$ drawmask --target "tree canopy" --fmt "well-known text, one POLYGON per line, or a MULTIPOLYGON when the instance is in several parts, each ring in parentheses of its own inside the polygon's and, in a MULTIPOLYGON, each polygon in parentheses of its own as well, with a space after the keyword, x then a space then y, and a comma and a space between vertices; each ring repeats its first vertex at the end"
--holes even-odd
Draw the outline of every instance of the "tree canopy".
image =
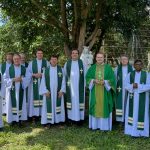
MULTIPOLYGON (((126 37, 131 35, 132 31, 138 28, 143 21, 144 21, 148 14, 145 9, 147 4, 148 4, 148 0, 85 0, 0 0, 0 6, 8 21, 12 20, 11 21, 13 27, 12 34, 16 35, 15 31, 19 31, 18 33, 21 37, 20 41, 24 46, 24 50, 33 48, 33 44, 37 43, 42 38, 41 43, 38 44, 44 45, 44 41, 46 41, 48 45, 53 45, 50 39, 54 39, 56 45, 65 48, 59 48, 62 50, 64 49, 67 56, 69 56, 69 52, 72 47, 77 47, 81 53, 84 45, 89 46, 89 51, 96 45, 96 49, 99 50, 101 46, 101 42, 107 32, 111 29, 116 29, 126 37), (15 28, 17 25, 17 30, 15 28)), ((48 51, 52 49, 46 47, 48 51)))

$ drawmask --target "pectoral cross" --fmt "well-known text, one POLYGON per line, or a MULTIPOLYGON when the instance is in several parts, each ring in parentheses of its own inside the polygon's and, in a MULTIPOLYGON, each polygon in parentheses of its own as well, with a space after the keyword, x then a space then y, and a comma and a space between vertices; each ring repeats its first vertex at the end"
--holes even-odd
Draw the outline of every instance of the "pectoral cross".
POLYGON ((129 94, 130 98, 133 98, 133 94, 131 93, 129 94))
POLYGON ((80 71, 82 75, 83 72, 83 69, 81 67, 80 71))
POLYGON ((67 85, 70 86, 70 81, 68 79, 67 85))
POLYGON ((59 71, 58 76, 61 77, 62 75, 61 71, 60 73, 59 71))
POLYGON ((37 82, 37 80, 35 78, 33 82, 34 82, 35 85, 37 82))
POLYGON ((119 93, 121 90, 120 86, 117 88, 119 93))

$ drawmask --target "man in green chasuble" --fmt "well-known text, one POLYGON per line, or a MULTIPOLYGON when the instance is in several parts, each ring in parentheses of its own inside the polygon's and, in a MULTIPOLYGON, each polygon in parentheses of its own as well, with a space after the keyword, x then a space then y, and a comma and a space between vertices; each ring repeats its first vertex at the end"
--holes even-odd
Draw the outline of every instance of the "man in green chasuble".
POLYGON ((113 71, 110 65, 104 63, 104 54, 100 52, 96 55, 96 64, 90 67, 86 75, 86 82, 88 86, 90 91, 89 108, 89 128, 93 129, 106 130, 111 130, 112 128, 112 113, 115 97, 115 93, 116 85, 115 76, 113 71))

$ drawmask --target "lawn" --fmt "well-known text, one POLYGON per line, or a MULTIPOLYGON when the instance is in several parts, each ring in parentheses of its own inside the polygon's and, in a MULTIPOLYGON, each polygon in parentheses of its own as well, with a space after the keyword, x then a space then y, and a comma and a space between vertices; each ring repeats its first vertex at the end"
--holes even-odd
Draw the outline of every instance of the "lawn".
POLYGON ((139 149, 146 150, 150 149, 150 138, 133 138, 129 136, 123 134, 123 129, 124 128, 119 125, 115 125, 112 132, 97 131, 99 130, 93 131, 88 129, 88 121, 87 119, 82 127, 80 127, 75 125, 69 126, 66 125, 62 126, 53 126, 49 129, 42 127, 39 122, 37 125, 32 125, 32 123, 27 123, 25 127, 20 128, 17 126, 9 126, 5 121, 5 127, 3 132, 0 132, 0 149, 3 150, 81 150, 105 150, 109 149, 114 150, 118 149, 123 150, 137 150, 139 149))

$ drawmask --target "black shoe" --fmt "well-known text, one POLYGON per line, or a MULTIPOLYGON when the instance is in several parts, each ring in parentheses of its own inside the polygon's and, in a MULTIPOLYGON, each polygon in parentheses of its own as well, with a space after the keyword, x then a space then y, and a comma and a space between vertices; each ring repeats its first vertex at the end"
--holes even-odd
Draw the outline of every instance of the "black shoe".
POLYGON ((0 132, 3 132, 3 128, 0 128, 0 132))
POLYGON ((19 128, 23 127, 22 122, 23 121, 19 121, 18 124, 19 128))

